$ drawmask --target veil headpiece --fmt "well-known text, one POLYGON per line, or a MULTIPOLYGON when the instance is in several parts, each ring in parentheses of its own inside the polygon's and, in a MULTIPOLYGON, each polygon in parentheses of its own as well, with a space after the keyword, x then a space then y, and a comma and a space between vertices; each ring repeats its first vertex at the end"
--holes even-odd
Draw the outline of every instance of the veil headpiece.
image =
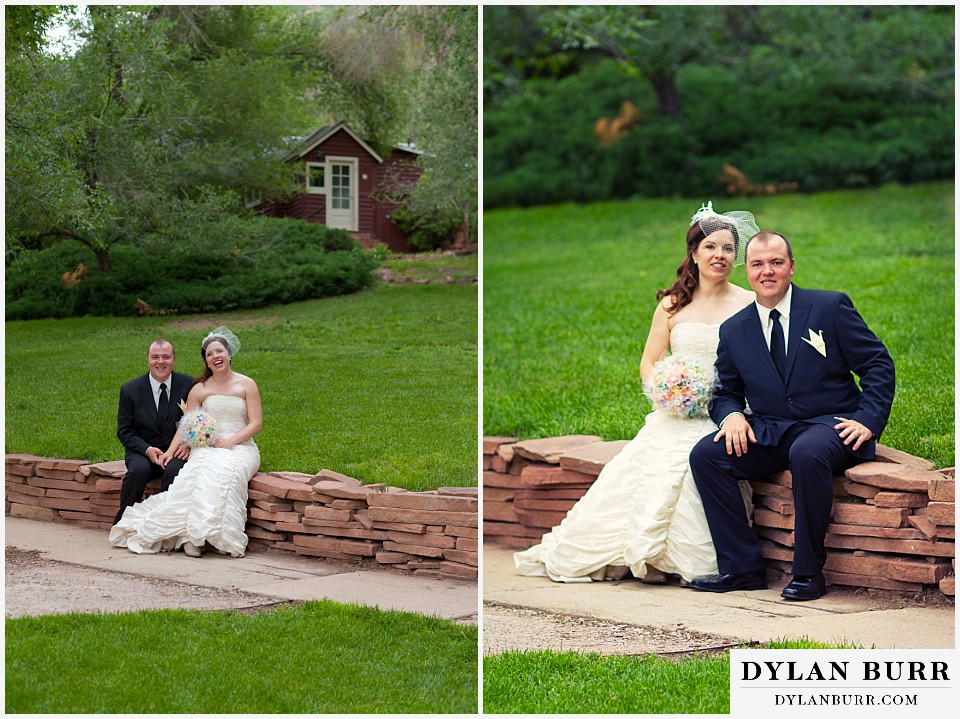
POLYGON ((744 255, 746 242, 760 230, 752 213, 745 211, 732 211, 724 213, 717 213, 712 206, 712 200, 704 205, 691 218, 690 226, 698 224, 706 237, 714 232, 724 229, 732 231, 734 237, 735 255, 733 265, 738 266, 744 264, 744 255))
POLYGON ((224 326, 220 326, 209 333, 204 339, 201 344, 202 349, 206 349, 207 344, 214 339, 221 339, 226 345, 230 355, 232 358, 240 349, 240 341, 236 335, 224 326))

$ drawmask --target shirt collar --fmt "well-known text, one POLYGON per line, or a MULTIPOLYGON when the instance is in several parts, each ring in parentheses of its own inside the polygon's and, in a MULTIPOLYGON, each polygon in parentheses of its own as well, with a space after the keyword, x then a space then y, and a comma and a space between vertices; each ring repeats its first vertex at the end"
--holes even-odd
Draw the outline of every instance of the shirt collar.
MULTIPOLYGON (((157 396, 160 392, 160 383, 152 374, 148 372, 148 376, 153 393, 157 396)), ((169 397, 172 384, 172 373, 164 382, 166 385, 169 397)))
POLYGON ((793 287, 791 282, 788 288, 787 292, 775 308, 767 308, 754 301, 758 311, 762 326, 766 327, 769 321, 769 316, 772 309, 777 309, 780 313, 784 320, 789 321, 793 287))

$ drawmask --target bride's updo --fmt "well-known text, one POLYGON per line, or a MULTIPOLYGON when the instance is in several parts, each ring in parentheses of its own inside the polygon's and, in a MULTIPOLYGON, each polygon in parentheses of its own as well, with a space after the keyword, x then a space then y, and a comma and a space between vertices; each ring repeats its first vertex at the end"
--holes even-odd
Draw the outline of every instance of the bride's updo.
POLYGON ((228 355, 231 360, 236 352, 240 350, 240 342, 237 336, 226 327, 222 326, 209 333, 201 342, 200 355, 203 362, 203 370, 201 374, 193 380, 193 384, 204 382, 212 376, 212 371, 209 367, 206 361, 206 353, 209 346, 212 342, 217 341, 221 343, 227 351, 228 355))
POLYGON ((667 310, 671 316, 692 302, 694 292, 699 285, 699 270, 693 258, 702 240, 720 230, 729 230, 733 237, 735 252, 734 267, 744 263, 745 244, 759 229, 752 214, 744 211, 734 211, 722 214, 715 212, 710 201, 699 209, 692 218, 686 239, 686 256, 677 270, 677 279, 671 287, 658 290, 655 297, 659 301, 669 295, 673 303, 667 310))

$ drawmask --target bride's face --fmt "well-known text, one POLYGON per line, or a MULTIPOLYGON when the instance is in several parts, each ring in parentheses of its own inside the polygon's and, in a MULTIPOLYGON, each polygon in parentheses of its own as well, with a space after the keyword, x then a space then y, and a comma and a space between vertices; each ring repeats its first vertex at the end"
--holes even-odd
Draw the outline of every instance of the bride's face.
POLYGON ((229 369, 230 363, 229 353, 226 347, 218 340, 213 340, 208 345, 205 352, 205 361, 209 369, 214 373, 222 372, 229 369))
POLYGON ((693 260, 697 263, 700 276, 719 280, 728 277, 733 268, 736 253, 733 234, 730 230, 716 230, 702 240, 693 256, 693 260))

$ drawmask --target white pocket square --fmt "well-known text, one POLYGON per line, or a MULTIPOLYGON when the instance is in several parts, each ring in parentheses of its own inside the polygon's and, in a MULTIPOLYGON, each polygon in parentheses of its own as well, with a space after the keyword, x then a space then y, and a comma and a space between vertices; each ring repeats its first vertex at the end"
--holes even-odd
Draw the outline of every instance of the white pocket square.
POLYGON ((809 337, 802 337, 803 341, 807 342, 811 346, 824 357, 826 357, 826 347, 824 339, 823 340, 822 330, 815 334, 813 329, 808 329, 809 337))

